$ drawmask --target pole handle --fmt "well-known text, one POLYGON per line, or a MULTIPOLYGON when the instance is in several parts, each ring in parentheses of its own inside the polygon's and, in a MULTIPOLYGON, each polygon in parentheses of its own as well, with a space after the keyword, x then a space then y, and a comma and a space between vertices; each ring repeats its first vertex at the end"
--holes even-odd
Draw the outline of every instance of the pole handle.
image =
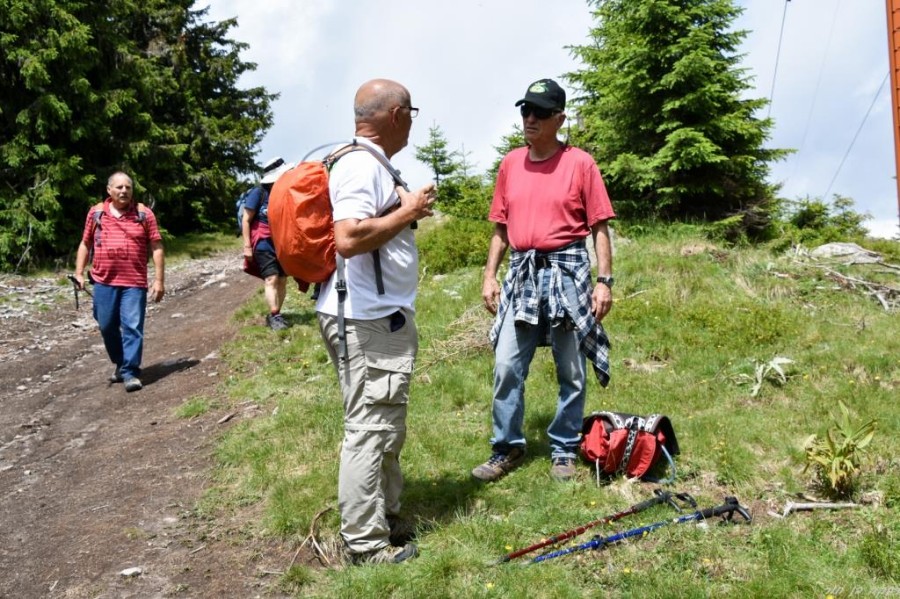
POLYGON ((738 514, 744 521, 748 523, 752 522, 752 517, 747 509, 740 505, 736 497, 732 496, 725 497, 725 503, 719 506, 697 511, 698 519, 709 519, 715 517, 722 517, 724 522, 732 522, 735 514, 738 514))

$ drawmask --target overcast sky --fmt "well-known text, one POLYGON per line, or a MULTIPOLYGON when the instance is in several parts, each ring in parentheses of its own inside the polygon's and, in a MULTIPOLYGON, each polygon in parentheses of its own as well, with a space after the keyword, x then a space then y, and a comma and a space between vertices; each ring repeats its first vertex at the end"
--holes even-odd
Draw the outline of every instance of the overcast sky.
MULTIPOLYGON (((260 85, 281 96, 274 104, 274 125, 262 143, 259 162, 276 155, 295 161, 320 144, 349 138, 353 132, 352 98, 361 83, 380 76, 406 84, 420 113, 414 124, 409 147, 393 159, 412 187, 426 183, 431 174, 414 159, 414 145, 426 145, 429 126, 439 125, 453 150, 464 150, 480 172, 488 168, 496 157, 495 147, 520 119, 514 104, 533 80, 551 76, 567 87, 560 75, 581 68, 564 46, 586 44, 593 20, 585 0, 456 0, 448 3, 420 0, 200 0, 194 8, 209 6, 211 21, 237 17, 239 25, 231 36, 250 45, 243 57, 259 67, 240 82, 245 86, 260 85)), ((737 3, 746 9, 735 27, 750 31, 741 50, 754 87, 749 96, 773 99, 766 111, 776 122, 769 145, 798 151, 772 168, 772 181, 782 183, 785 197, 832 197, 835 193, 854 198, 857 210, 874 216, 868 226, 883 237, 898 234, 898 206, 889 90, 887 37, 885 2, 870 0, 744 0, 737 3)))

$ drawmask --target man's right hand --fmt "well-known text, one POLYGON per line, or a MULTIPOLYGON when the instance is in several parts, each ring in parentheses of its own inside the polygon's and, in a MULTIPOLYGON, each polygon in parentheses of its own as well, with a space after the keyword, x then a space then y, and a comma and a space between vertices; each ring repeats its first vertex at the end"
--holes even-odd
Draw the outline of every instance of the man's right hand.
POLYGON ((436 199, 436 190, 434 184, 430 183, 413 192, 408 192, 400 187, 396 188, 400 202, 400 207, 412 216, 412 221, 416 221, 433 215, 433 205, 436 199))
POLYGON ((252 246, 245 245, 243 248, 243 252, 242 253, 243 257, 247 258, 251 258, 253 257, 253 253, 252 246))
POLYGON ((71 278, 76 285, 79 290, 85 290, 84 281, 84 274, 74 273, 71 278))

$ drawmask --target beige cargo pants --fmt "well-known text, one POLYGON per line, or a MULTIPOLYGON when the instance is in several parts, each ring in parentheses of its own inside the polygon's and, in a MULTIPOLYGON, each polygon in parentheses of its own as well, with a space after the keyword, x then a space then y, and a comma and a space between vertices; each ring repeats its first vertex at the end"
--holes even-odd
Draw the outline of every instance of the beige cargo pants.
POLYGON ((406 437, 406 419, 410 377, 418 347, 417 332, 412 312, 402 310, 391 316, 376 320, 346 319, 348 360, 338 359, 338 318, 318 312, 320 331, 339 377, 344 407, 344 435, 341 453, 338 489, 338 501, 341 518, 341 535, 349 551, 356 553, 376 550, 388 545, 389 528, 386 515, 399 514, 403 479, 400 467, 399 456, 406 437))

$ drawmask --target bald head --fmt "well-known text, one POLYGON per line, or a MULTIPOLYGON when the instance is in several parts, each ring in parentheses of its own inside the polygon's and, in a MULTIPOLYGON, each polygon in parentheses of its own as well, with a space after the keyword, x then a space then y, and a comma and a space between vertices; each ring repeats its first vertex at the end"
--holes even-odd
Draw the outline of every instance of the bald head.
POLYGON ((374 79, 363 84, 356 93, 354 104, 355 119, 357 123, 372 121, 385 112, 398 105, 408 105, 410 101, 410 95, 407 89, 395 81, 384 79, 374 79))
POLYGON ((384 79, 374 79, 365 83, 358 89, 354 101, 356 135, 369 138, 382 147, 388 157, 400 151, 407 144, 412 120, 410 111, 411 99, 409 91, 403 86, 395 81, 384 79), (407 110, 400 110, 405 106, 407 110))

